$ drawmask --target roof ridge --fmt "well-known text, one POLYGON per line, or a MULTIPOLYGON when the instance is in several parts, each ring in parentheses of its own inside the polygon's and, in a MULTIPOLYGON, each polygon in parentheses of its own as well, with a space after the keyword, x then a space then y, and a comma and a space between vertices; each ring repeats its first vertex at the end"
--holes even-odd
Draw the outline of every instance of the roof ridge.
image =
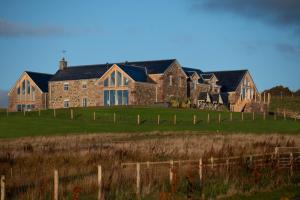
POLYGON ((54 75, 52 74, 40 72, 31 71, 25 70, 26 73, 32 73, 46 75, 54 75))
POLYGON ((177 59, 175 58, 171 58, 173 59, 164 59, 150 60, 146 60, 142 61, 144 60, 134 61, 128 61, 128 63, 139 62, 151 62, 164 61, 169 61, 173 60, 173 61, 177 59))
POLYGON ((222 72, 230 72, 243 71, 250 71, 247 69, 242 69, 238 70, 223 70, 215 71, 211 71, 203 72, 203 74, 208 73, 222 72))
POLYGON ((111 63, 107 63, 103 64, 93 64, 79 65, 68 66, 67 68, 76 68, 83 67, 87 67, 92 66, 90 67, 97 66, 106 66, 107 64, 110 65, 114 65, 111 63))

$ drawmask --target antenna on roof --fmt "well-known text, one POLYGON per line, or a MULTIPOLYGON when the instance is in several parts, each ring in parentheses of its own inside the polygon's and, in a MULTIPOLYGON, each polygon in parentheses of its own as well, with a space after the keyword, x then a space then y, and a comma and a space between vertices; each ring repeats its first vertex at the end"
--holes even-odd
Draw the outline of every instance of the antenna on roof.
POLYGON ((62 50, 62 57, 65 57, 65 55, 67 51, 66 50, 62 50))

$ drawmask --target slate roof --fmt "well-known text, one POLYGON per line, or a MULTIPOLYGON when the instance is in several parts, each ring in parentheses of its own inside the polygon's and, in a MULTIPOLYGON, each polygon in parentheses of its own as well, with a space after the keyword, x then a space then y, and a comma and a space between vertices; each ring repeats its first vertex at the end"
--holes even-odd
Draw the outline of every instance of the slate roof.
POLYGON ((138 82, 147 82, 148 78, 145 67, 139 67, 127 65, 117 65, 126 73, 134 80, 138 82))
POLYGON ((147 73, 150 74, 159 74, 164 73, 167 68, 177 60, 175 59, 169 59, 165 60, 160 60, 146 61, 142 61, 126 62, 122 64, 134 66, 146 67, 147 69, 147 73))
POLYGON ((189 76, 188 73, 192 72, 196 72, 201 78, 201 74, 204 73, 199 69, 192 68, 186 67, 182 67, 182 68, 187 75, 189 76))
POLYGON ((213 75, 212 73, 210 74, 201 74, 202 78, 205 79, 211 79, 213 75))
POLYGON ((63 70, 59 70, 55 73, 53 77, 50 81, 56 81, 71 80, 88 79, 99 78, 114 64, 100 64, 98 65, 91 65, 73 66, 67 67, 67 68, 63 70))
MULTIPOLYGON (((83 79, 87 79, 100 78, 114 63, 108 63, 106 64, 87 65, 75 66, 69 66, 63 70, 58 70, 50 81, 76 80, 83 79)), ((164 60, 144 61, 128 62, 120 63, 116 63, 119 67, 123 66, 123 68, 127 70, 129 75, 135 80, 141 82, 145 82, 145 72, 149 74, 159 74, 164 72, 176 59, 170 59, 168 60, 164 60), (140 70, 143 69, 143 73, 142 70, 140 70), (145 70, 146 67, 146 71, 145 70)))
POLYGON ((221 92, 229 92, 236 91, 237 88, 245 74, 249 71, 247 70, 236 70, 232 71, 217 71, 205 72, 201 75, 208 74, 212 74, 212 73, 216 76, 219 81, 217 82, 221 87, 221 92))
POLYGON ((25 71, 29 76, 42 91, 43 92, 48 92, 48 81, 54 76, 51 74, 39 73, 37 72, 25 71))

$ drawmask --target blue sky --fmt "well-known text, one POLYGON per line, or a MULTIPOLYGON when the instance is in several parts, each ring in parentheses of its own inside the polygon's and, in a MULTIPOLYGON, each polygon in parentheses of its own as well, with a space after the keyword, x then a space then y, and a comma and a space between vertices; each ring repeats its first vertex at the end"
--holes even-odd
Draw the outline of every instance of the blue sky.
POLYGON ((240 0, 175 0, 171 1, 157 0, 130 0, 124 1, 113 0, 109 1, 93 0, 86 1, 78 0, 66 1, 18 0, 0 0, 0 67, 2 72, 0 76, 1 84, 0 89, 8 90, 24 70, 52 73, 56 72, 59 60, 62 56, 62 51, 66 50, 65 57, 70 65, 93 64, 111 62, 176 58, 183 66, 199 68, 204 71, 220 70, 249 69, 259 90, 266 89, 279 84, 287 86, 293 90, 300 89, 300 13, 300 3, 295 0, 254 0, 250 1, 240 0))

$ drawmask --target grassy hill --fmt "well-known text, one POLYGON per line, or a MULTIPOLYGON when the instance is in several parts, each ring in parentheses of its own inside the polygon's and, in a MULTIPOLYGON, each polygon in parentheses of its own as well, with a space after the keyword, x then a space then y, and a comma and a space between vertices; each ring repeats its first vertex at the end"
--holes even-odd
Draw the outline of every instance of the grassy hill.
POLYGON ((244 114, 244 120, 241 119, 241 113, 233 113, 233 121, 231 121, 229 112, 202 111, 194 109, 181 109, 142 107, 115 107, 105 108, 78 108, 74 109, 74 119, 70 118, 71 113, 71 109, 62 109, 56 110, 56 117, 53 116, 53 110, 45 110, 41 111, 41 117, 37 111, 33 112, 21 113, 9 113, 8 117, 5 112, 0 112, 0 138, 45 135, 58 135, 82 133, 96 133, 119 132, 141 132, 164 131, 189 131, 215 133, 290 133, 296 134, 300 132, 300 121, 289 120, 285 120, 278 118, 275 121, 273 116, 268 116, 263 121, 263 115, 256 114, 254 122, 252 114, 244 114), (137 125, 137 115, 140 114, 140 125, 137 125), (196 115, 197 123, 193 125, 193 116, 196 115), (160 115, 160 125, 157 124, 157 115, 160 115), (207 123, 208 112, 210 116, 210 123, 207 123), (176 115, 176 125, 174 125, 174 115, 176 115), (221 114, 221 123, 219 123, 219 114, 221 114), (116 121, 114 124, 114 112, 116 121), (94 111, 96 118, 94 121, 94 111))
POLYGON ((285 109, 289 111, 300 113, 300 96, 296 96, 292 97, 293 96, 286 97, 285 95, 282 99, 280 96, 273 96, 271 100, 270 109, 270 111, 274 111, 274 113, 277 109, 277 108, 281 110, 285 109))

